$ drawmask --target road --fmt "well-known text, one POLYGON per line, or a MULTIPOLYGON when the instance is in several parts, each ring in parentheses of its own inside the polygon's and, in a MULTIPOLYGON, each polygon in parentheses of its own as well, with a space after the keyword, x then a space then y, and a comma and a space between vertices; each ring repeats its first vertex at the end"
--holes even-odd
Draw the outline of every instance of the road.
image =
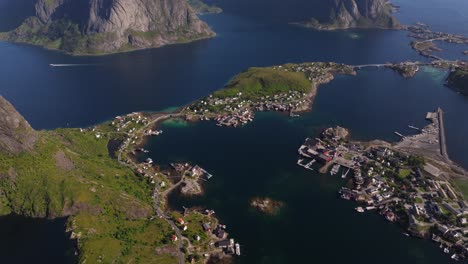
MULTIPOLYGON (((179 264, 185 264, 185 255, 183 252, 183 240, 187 238, 182 236, 181 230, 177 226, 170 218, 171 217, 166 216, 159 206, 159 198, 160 196, 159 185, 156 185, 153 194, 154 205, 153 203, 154 210, 157 216, 164 220, 171 226, 175 233, 178 239, 177 241, 178 253, 179 264)), ((158 122, 166 119, 173 118, 182 117, 184 114, 177 113, 175 114, 165 114, 158 116, 151 121, 146 125, 133 133, 132 136, 136 135, 142 138, 144 131, 153 126, 158 122)), ((129 147, 131 140, 123 142, 119 149, 118 154, 118 162, 123 165, 129 167, 134 170, 137 169, 137 164, 131 162, 128 164, 122 160, 122 153, 129 147)))

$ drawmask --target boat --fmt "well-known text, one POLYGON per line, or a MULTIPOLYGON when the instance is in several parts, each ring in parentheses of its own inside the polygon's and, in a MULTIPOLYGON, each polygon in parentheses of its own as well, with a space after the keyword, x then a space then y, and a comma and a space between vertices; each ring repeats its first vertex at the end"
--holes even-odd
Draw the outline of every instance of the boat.
POLYGON ((450 257, 455 260, 459 260, 459 258, 457 254, 454 254, 450 257))
POLYGON ((356 211, 361 213, 364 212, 364 208, 360 207, 358 207, 354 209, 356 210, 356 211))
POLYGON ((151 164, 153 163, 153 160, 151 158, 147 158, 149 159, 146 159, 146 163, 151 164))
POLYGON ((444 248, 444 253, 449 254, 447 253, 451 253, 450 252, 448 248, 444 248))
POLYGON ((405 232, 406 233, 401 233, 404 235, 408 237, 411 236, 409 234, 405 232))
POLYGON ((235 252, 237 256, 240 256, 241 252, 240 254, 240 247, 239 243, 236 243, 235 246, 235 252))

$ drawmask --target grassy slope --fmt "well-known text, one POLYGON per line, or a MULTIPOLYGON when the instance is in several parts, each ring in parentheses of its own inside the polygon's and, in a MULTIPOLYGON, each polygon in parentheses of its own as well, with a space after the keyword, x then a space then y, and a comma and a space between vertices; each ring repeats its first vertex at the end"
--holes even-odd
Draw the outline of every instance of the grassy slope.
POLYGON ((74 233, 79 234, 80 260, 95 264, 99 258, 104 263, 122 262, 145 263, 171 263, 175 261, 169 255, 154 257, 154 247, 167 243, 172 231, 166 223, 158 218, 154 220, 148 220, 152 214, 150 186, 131 171, 108 156, 106 139, 96 139, 92 132, 81 132, 75 129, 61 129, 48 132, 40 132, 41 136, 33 153, 25 153, 15 156, 0 154, 0 213, 5 214, 11 212, 33 217, 54 217, 72 214, 68 221, 68 226, 74 233), (67 170, 56 165, 55 154, 62 149, 67 158, 73 162, 74 167, 67 170))
POLYGON ((270 96, 291 91, 308 92, 311 90, 311 83, 303 73, 293 72, 288 72, 271 68, 251 68, 244 72, 238 75, 233 79, 229 83, 224 89, 214 92, 212 96, 221 98, 234 97, 240 92, 242 93, 242 97, 246 99, 257 99, 263 96, 270 96))

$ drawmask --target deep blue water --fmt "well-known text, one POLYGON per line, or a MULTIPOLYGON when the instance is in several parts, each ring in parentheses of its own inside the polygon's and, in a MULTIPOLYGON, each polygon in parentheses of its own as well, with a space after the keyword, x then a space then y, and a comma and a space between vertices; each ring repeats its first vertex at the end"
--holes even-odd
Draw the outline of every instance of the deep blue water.
POLYGON ((66 219, 61 219, 51 220, 27 218, 20 216, 10 215, 10 216, 0 216, 0 258, 2 263, 49 263, 53 264, 72 263, 77 261, 73 242, 69 238, 69 234, 64 233, 66 219))
MULTIPOLYGON (((182 128, 166 125, 164 135, 150 142, 150 147, 159 150, 150 154, 159 162, 165 163, 177 160, 195 161, 217 175, 208 185, 207 199, 193 200, 171 199, 174 206, 201 204, 214 208, 245 248, 241 263, 344 263, 451 263, 431 242, 402 237, 398 228, 371 214, 359 215, 354 213, 352 204, 336 199, 336 190, 343 182, 330 177, 308 174, 295 165, 296 149, 306 136, 314 136, 324 127, 337 124, 350 128, 355 138, 365 140, 377 138, 396 141, 393 130, 411 134, 406 125, 424 126, 424 114, 441 105, 445 110, 449 152, 452 158, 467 167, 468 100, 442 85, 447 73, 427 68, 408 81, 389 70, 365 70, 355 77, 341 77, 320 88, 312 111, 294 120, 274 114, 260 114, 252 125, 238 130, 222 129, 210 124, 201 123, 182 128), (263 217, 248 209, 248 199, 254 196, 269 196, 285 201, 288 206, 278 218, 263 217)), ((308 61, 334 61, 352 64, 391 62, 406 60, 425 60, 409 47, 410 40, 403 31, 357 30, 321 32, 288 25, 289 22, 300 21, 315 13, 323 13, 318 1, 294 0, 285 5, 283 0, 220 0, 225 12, 219 15, 202 16, 219 35, 215 38, 187 44, 99 57, 74 57, 28 45, 0 42, 0 94, 12 102, 37 130, 71 126, 89 126, 120 114, 143 110, 155 111, 186 104, 222 87, 232 76, 249 67, 308 61), (80 67, 49 67, 51 63, 88 64, 80 67)), ((402 9, 396 16, 404 23, 425 22, 439 30, 468 34, 468 2, 460 0, 394 0, 402 9)), ((19 1, 7 8, 7 0, 0 0, 0 30, 15 27, 22 20, 12 11, 31 12, 19 1)), ((464 47, 448 47, 442 54, 450 58, 464 58, 460 52, 464 47)), ((8 232, 0 241, 21 241, 21 236, 8 232)), ((53 245, 62 245, 60 238, 46 240, 53 245)), ((63 224, 53 224, 55 232, 63 232, 63 224)), ((38 224, 26 222, 24 226, 40 228, 38 224)), ((39 238, 30 238, 37 243, 44 241, 39 238)))

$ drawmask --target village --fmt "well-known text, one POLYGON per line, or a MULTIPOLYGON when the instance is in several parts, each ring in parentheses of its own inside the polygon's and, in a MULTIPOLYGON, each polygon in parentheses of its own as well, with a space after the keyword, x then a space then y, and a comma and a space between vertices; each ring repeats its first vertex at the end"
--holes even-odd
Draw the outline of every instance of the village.
POLYGON ((306 111, 310 108, 318 86, 329 82, 334 79, 334 74, 343 74, 356 75, 353 67, 342 64, 334 63, 314 62, 316 63, 288 64, 266 68, 274 72, 293 73, 300 73, 305 82, 307 87, 303 89, 293 86, 283 91, 265 91, 269 88, 259 91, 249 91, 250 87, 246 87, 247 91, 240 91, 234 94, 227 92, 219 94, 212 94, 183 109, 182 113, 186 114, 186 120, 202 120, 204 121, 215 120, 219 126, 236 127, 241 126, 253 121, 254 117, 254 111, 273 111, 284 112, 293 117, 298 116, 296 113, 306 111))
POLYGON ((394 146, 382 141, 376 141, 365 143, 347 141, 349 133, 346 129, 339 127, 326 129, 318 139, 306 139, 305 143, 298 149, 300 157, 298 165, 310 170, 320 169, 320 173, 340 176, 347 181, 347 185, 339 190, 339 195, 342 199, 355 201, 360 205, 354 209, 358 212, 374 211, 382 215, 386 220, 400 224, 406 230, 402 235, 431 239, 439 244, 440 248, 455 260, 467 259, 468 255, 468 204, 462 195, 452 183, 449 176, 452 172, 444 166, 443 157, 416 155, 422 151, 407 151, 411 148, 416 149, 420 147, 430 152, 441 151, 440 146, 445 143, 439 141, 441 134, 439 120, 440 109, 433 113, 428 113, 427 118, 432 123, 422 129, 414 128, 420 130, 420 134, 407 137, 403 136, 402 142, 394 146))
POLYGON ((113 120, 96 127, 81 130, 81 132, 89 131, 94 133, 96 139, 113 138, 108 144, 109 154, 114 156, 123 165, 130 167, 153 188, 154 209, 157 216, 167 221, 171 226, 174 232, 167 239, 173 243, 173 248, 157 248, 156 253, 161 252, 161 254, 171 252, 175 256, 179 256, 180 263, 206 263, 210 258, 219 259, 234 256, 239 256, 241 252, 240 244, 229 236, 226 225, 222 225, 214 215, 214 210, 208 209, 202 210, 198 208, 183 208, 183 214, 168 208, 167 198, 170 193, 176 192, 180 195, 189 196, 204 195, 203 184, 214 176, 198 165, 187 163, 172 163, 165 167, 155 163, 149 155, 150 151, 142 147, 145 137, 159 136, 163 135, 163 130, 152 130, 156 123, 168 119, 182 117, 177 113, 159 113, 155 114, 136 112, 124 116, 117 116, 113 120))

